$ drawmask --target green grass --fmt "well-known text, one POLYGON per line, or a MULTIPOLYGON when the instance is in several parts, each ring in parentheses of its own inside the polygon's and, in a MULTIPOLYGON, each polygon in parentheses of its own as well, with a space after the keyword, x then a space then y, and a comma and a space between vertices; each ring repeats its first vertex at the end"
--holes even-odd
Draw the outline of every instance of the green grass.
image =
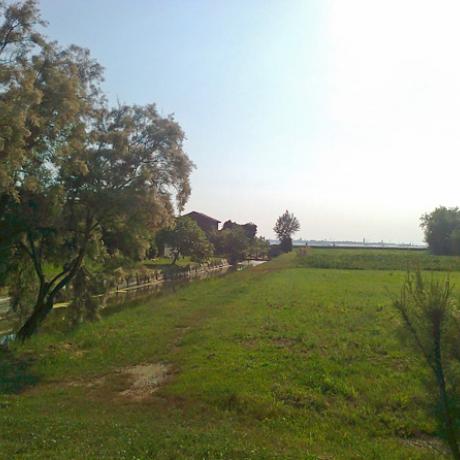
MULTIPOLYGON (((209 280, 193 283, 175 292, 126 309, 95 323, 86 324, 69 334, 42 334, 8 354, 0 354, 0 458, 17 459, 324 459, 418 459, 446 458, 437 450, 441 444, 425 384, 428 374, 423 364, 398 340, 399 320, 391 305, 391 294, 396 294, 405 275, 404 271, 366 269, 351 266, 352 252, 347 251, 347 267, 361 270, 309 269, 308 256, 345 261, 345 254, 315 250, 305 258, 291 254, 252 269, 209 280), (131 364, 169 362, 175 371, 171 379, 154 395, 140 402, 119 395, 129 385, 116 371, 131 364), (106 376, 101 385, 87 385, 101 377, 106 376)), ((460 273, 451 274, 453 281, 460 282, 460 273)))
POLYGON ((433 256, 426 250, 403 250, 381 249, 340 249, 316 248, 308 250, 305 256, 298 256, 297 263, 298 267, 322 268, 372 270, 402 270, 413 269, 419 267, 424 270, 437 271, 460 271, 460 256, 433 256))

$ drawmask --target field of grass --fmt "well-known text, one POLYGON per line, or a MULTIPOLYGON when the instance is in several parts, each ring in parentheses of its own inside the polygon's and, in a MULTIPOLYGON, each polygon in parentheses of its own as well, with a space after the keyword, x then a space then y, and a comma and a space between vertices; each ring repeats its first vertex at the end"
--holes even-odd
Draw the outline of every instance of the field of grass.
POLYGON ((385 249, 342 249, 316 248, 307 250, 307 256, 297 258, 298 266, 316 268, 354 269, 365 270, 403 270, 412 269, 419 267, 424 270, 439 271, 460 271, 460 256, 433 256, 426 250, 407 250, 385 249))
MULTIPOLYGON (((397 293, 404 276, 404 252, 355 253, 359 263, 353 261, 353 251, 315 250, 305 257, 289 254, 256 268, 218 278, 193 283, 177 291, 125 309, 94 323, 85 324, 70 334, 41 334, 25 345, 0 355, 0 458, 17 459, 359 459, 427 459, 446 458, 425 385, 429 376, 424 366, 398 339, 399 318, 391 306, 391 295, 397 293), (155 393, 137 397, 126 371, 133 365, 162 362, 168 369, 168 376, 155 393), (320 262, 325 266, 341 268, 315 268, 320 262)), ((424 267, 442 266, 426 253, 407 256, 422 258, 424 267)), ((460 272, 450 275, 456 285, 460 280, 460 272)))

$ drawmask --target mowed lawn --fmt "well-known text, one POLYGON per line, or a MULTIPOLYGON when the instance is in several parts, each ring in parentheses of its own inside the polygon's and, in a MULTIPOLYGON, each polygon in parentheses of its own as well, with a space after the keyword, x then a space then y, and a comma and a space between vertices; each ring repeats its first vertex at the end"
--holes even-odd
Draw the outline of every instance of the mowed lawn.
MULTIPOLYGON (((193 284, 166 295, 123 310, 94 323, 83 325, 70 334, 41 334, 25 345, 0 356, 0 459, 430 459, 445 458, 426 384, 429 375, 421 361, 398 338, 399 320, 391 305, 391 295, 396 295, 405 275, 404 271, 358 269, 310 268, 307 258, 315 256, 315 251, 303 258, 290 254, 253 269, 193 284), (164 365, 168 375, 154 393, 138 392, 127 369, 151 363, 164 365)), ((460 286, 460 273, 452 272, 451 278, 460 286)), ((372 251, 375 265, 384 252, 372 251)), ((326 255, 319 251, 321 257, 336 257, 332 249, 326 255)))

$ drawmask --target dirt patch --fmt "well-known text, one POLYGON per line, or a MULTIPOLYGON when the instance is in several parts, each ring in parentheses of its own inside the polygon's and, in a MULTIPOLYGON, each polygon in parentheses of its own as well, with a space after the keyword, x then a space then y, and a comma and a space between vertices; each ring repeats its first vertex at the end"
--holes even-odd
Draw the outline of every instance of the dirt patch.
POLYGON ((119 369, 111 373, 95 378, 83 381, 81 380, 66 382, 63 385, 73 387, 84 387, 98 392, 102 391, 106 394, 111 394, 116 398, 121 396, 133 400, 142 400, 148 397, 157 391, 162 384, 164 384, 173 373, 173 369, 172 365, 163 363, 146 363, 119 369))
POLYGON ((270 339, 270 340, 276 347, 281 348, 290 348, 296 345, 300 342, 299 339, 294 339, 286 337, 275 337, 270 339))
POLYGON ((402 441, 404 444, 424 450, 428 450, 434 453, 440 454, 446 457, 450 456, 449 455, 449 451, 446 444, 440 439, 432 436, 424 435, 420 435, 420 436, 412 438, 405 439, 402 441))
POLYGON ((256 337, 247 337, 245 338, 239 339, 239 341, 244 347, 248 349, 253 350, 260 348, 260 339, 256 337))
POLYGON ((102 376, 102 377, 95 378, 90 380, 84 380, 86 381, 79 380, 64 382, 63 386, 76 387, 81 387, 90 388, 99 387, 103 386, 106 381, 106 376, 102 376))
POLYGON ((176 353, 179 352, 183 344, 183 340, 187 332, 192 328, 189 326, 176 325, 175 327, 178 332, 174 341, 172 351, 176 353))
POLYGON ((120 395, 135 400, 142 400, 156 392, 162 384, 166 382, 168 378, 172 373, 172 365, 161 363, 154 363, 152 364, 142 364, 131 367, 125 368, 121 371, 124 374, 129 378, 130 383, 130 387, 120 392, 120 395))

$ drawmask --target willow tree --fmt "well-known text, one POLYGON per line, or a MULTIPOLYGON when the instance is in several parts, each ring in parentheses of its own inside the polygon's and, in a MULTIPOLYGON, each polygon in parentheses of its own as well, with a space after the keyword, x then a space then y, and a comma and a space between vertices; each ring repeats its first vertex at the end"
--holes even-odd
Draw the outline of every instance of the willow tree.
POLYGON ((2 21, 0 25, 0 219, 7 202, 12 198, 17 199, 16 191, 14 185, 21 173, 22 168, 27 162, 31 161, 34 154, 33 147, 37 139, 37 128, 40 123, 40 116, 37 109, 44 95, 37 86, 38 80, 39 63, 33 60, 47 47, 44 38, 36 29, 43 25, 35 1, 10 4, 0 1, 0 17, 2 21))
POLYGON ((119 250, 131 258, 147 249, 153 232, 171 220, 175 206, 181 210, 190 192, 189 180, 192 164, 182 149, 183 133, 179 125, 171 118, 161 118, 154 105, 145 107, 121 107, 111 111, 101 111, 93 131, 88 137, 86 144, 70 150, 51 165, 43 165, 42 178, 32 191, 29 187, 20 191, 21 200, 10 207, 9 221, 15 221, 15 231, 20 230, 16 246, 18 253, 26 254, 31 262, 38 280, 37 298, 31 314, 17 334, 22 339, 32 334, 52 308, 57 294, 76 276, 85 258, 119 250), (54 266, 53 276, 46 276, 45 264, 54 266))
MULTIPOLYGON (((40 45, 27 48, 21 58, 25 68, 18 66, 17 74, 28 73, 28 89, 35 95, 24 116, 24 130, 15 134, 22 153, 20 161, 13 161, 16 155, 1 151, 6 173, 0 191, 5 197, 0 222, 1 245, 9 247, 13 267, 17 269, 9 284, 20 298, 21 289, 15 289, 15 283, 21 283, 21 274, 33 272, 36 287, 30 311, 17 333, 22 340, 33 334, 52 308, 57 296, 76 276, 86 260, 120 251, 131 257, 147 248, 153 231, 171 220, 175 208, 182 209, 190 193, 189 176, 193 165, 183 150, 184 132, 173 118, 160 116, 155 106, 121 106, 108 110, 99 86, 102 76, 101 68, 90 56, 88 51, 74 46, 63 50, 54 43, 48 43, 41 37, 40 45)), ((39 22, 35 2, 27 2, 14 7, 18 10, 28 5, 33 14, 28 22, 33 25, 39 22)), ((13 109, 21 110, 20 103, 7 91, 3 98, 13 109)), ((4 9, 5 21, 9 21, 7 12, 12 10, 4 9)))

